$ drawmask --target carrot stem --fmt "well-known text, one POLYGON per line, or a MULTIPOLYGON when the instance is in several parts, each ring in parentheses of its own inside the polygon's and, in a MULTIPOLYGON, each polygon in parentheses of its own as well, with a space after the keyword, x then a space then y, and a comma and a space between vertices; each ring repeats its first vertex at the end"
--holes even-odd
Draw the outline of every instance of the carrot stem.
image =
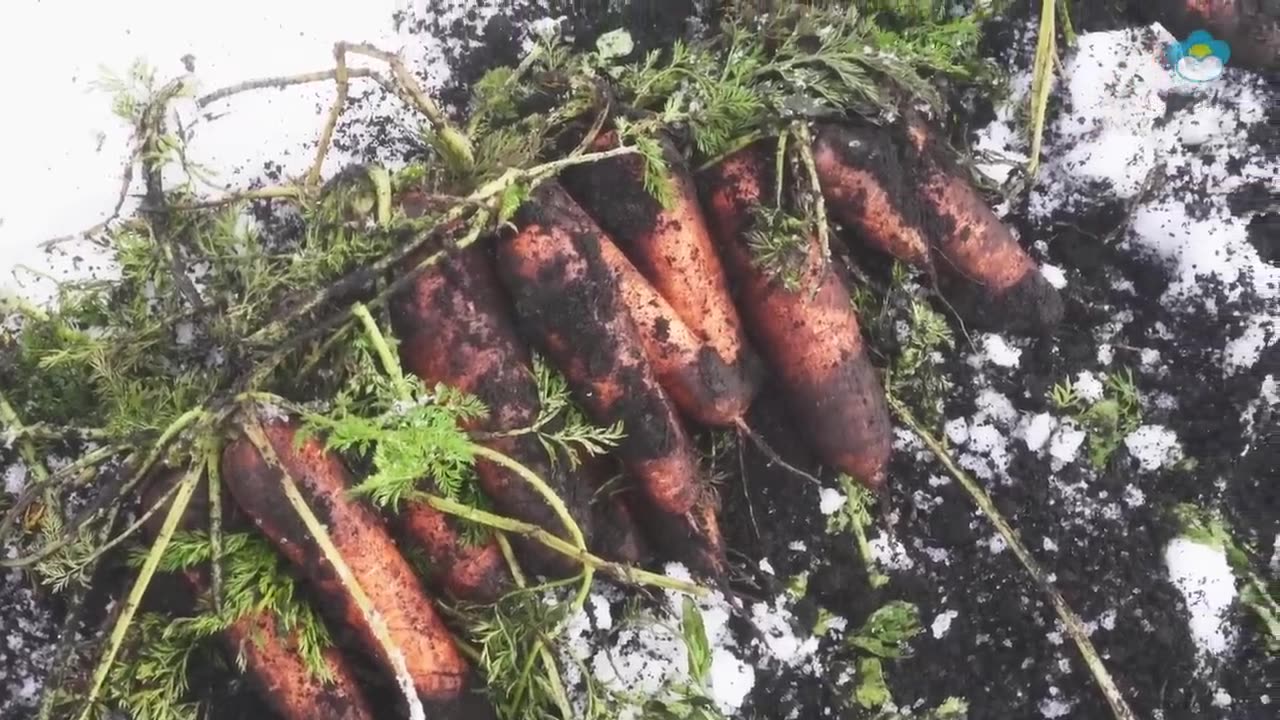
POLYGON ((961 485, 1011 549, 1038 588, 1045 594, 1067 633, 1072 639, 1117 720, 1137 720, 1137 716, 1128 705, 1093 644, 1082 621, 1049 579, 1048 574, 1041 568, 1013 528, 998 510, 988 493, 969 475, 957 465, 943 443, 924 428, 901 400, 889 393, 888 398, 890 406, 902 422, 917 435, 950 474, 961 485))
POLYGON ((87 720, 93 713, 95 703, 119 652, 130 626, 148 587, 188 505, 201 474, 201 468, 199 464, 191 466, 177 487, 176 494, 156 539, 152 545, 109 636, 106 649, 95 668, 79 720, 87 720))
POLYGON ((387 624, 337 548, 324 525, 307 504, 289 470, 281 460, 256 417, 251 417, 243 426, 245 434, 268 464, 280 473, 282 486, 289 502, 363 616, 396 676, 396 682, 408 705, 411 720, 426 720, 425 708, 418 696, 403 653, 391 636, 387 624))

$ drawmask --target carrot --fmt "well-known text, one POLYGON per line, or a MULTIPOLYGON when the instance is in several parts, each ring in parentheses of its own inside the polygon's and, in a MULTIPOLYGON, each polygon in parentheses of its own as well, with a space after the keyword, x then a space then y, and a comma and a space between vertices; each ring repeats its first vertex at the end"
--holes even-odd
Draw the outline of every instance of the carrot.
POLYGON ((860 237, 870 245, 907 263, 926 269, 932 266, 928 241, 914 204, 903 200, 913 192, 901 162, 883 132, 867 127, 824 125, 817 128, 813 145, 813 157, 822 191, 831 215, 844 224, 858 231, 860 237))
POLYGON ((425 503, 410 501, 401 508, 396 521, 401 532, 409 541, 423 549, 437 580, 446 593, 456 599, 480 603, 493 603, 513 587, 502 554, 495 541, 491 540, 479 545, 467 545, 446 514, 425 503))
MULTIPOLYGON (((693 445, 647 359, 635 323, 625 305, 616 278, 602 258, 601 231, 556 182, 541 184, 515 217, 520 230, 501 238, 496 255, 501 277, 513 297, 517 315, 565 376, 576 399, 597 424, 623 423, 625 435, 616 452, 652 504, 653 512, 682 518, 706 499, 693 445)), ((673 552, 690 552, 688 545, 671 547, 673 552)), ((711 548, 713 556, 723 551, 711 548)))
MULTIPOLYGON (((528 352, 520 342, 501 289, 482 247, 474 246, 444 260, 435 268, 421 274, 390 303, 393 327, 401 339, 400 356, 405 368, 432 385, 441 383, 478 397, 488 407, 488 418, 469 424, 468 429, 497 433, 530 427, 540 414, 540 402, 528 352)), ((590 538, 590 488, 562 462, 553 462, 545 447, 531 434, 487 438, 483 444, 519 461, 544 479, 562 498, 585 535, 590 538)), ((499 512, 538 525, 567 539, 569 534, 557 515, 536 490, 509 470, 484 460, 475 464, 479 483, 499 512)), ((563 576, 578 572, 578 563, 527 538, 514 538, 521 556, 535 572, 563 576)))
POLYGON ((712 426, 727 426, 735 424, 749 407, 754 392, 741 372, 727 364, 719 353, 698 337, 668 303, 607 236, 599 238, 600 258, 614 273, 623 302, 636 324, 645 352, 663 388, 679 408, 696 421, 712 426))
POLYGON ((591 479, 596 494, 593 503, 597 532, 593 542, 593 550, 601 556, 619 563, 639 565, 647 559, 649 551, 639 524, 631 508, 634 494, 632 487, 625 483, 615 483, 614 478, 623 479, 624 475, 615 475, 616 460, 608 456, 592 456, 583 458, 580 474, 591 479))
POLYGON ((1060 321, 1064 311, 1061 297, 1040 272, 1036 262, 1022 248, 1010 230, 995 214, 972 185, 963 177, 938 144, 931 129, 916 115, 905 120, 905 139, 916 154, 919 174, 916 179, 917 197, 935 232, 931 242, 940 280, 946 287, 948 297, 966 317, 983 326, 995 325, 1015 332, 1035 332, 1050 328, 1060 321))
MULTIPOLYGON (((283 632, 275 618, 266 612, 251 612, 240 617, 221 633, 220 641, 228 655, 239 658, 245 675, 269 707, 283 720, 372 720, 375 715, 346 658, 334 646, 323 651, 323 661, 331 679, 327 684, 310 671, 299 654, 297 637, 283 632)), ((184 530, 197 530, 208 526, 207 508, 201 502, 208 495, 201 487, 194 495, 180 524, 184 530)), ((181 473, 159 473, 143 492, 143 503, 147 508, 159 501, 165 492, 180 480, 181 473)), ((193 568, 181 575, 195 597, 208 597, 210 590, 207 574, 193 568)), ((165 512, 154 514, 144 528, 152 538, 157 534, 165 512)))
MULTIPOLYGON (((689 328, 715 351, 736 377, 721 389, 722 403, 731 403, 738 408, 735 418, 743 414, 760 387, 760 359, 749 346, 728 289, 725 273, 711 239, 690 171, 670 140, 662 140, 673 200, 671 208, 662 207, 644 185, 644 160, 634 155, 572 167, 563 173, 564 186, 596 222, 612 237, 689 328)), ((607 131, 598 136, 594 150, 605 150, 618 146, 617 134, 607 131)))
MULTIPOLYGON (((263 422, 263 429, 276 454, 310 506, 327 527, 335 545, 375 607, 376 619, 362 613, 287 500, 279 470, 269 464, 247 437, 238 437, 223 451, 222 474, 236 502, 286 558, 303 572, 337 624, 353 631, 365 649, 388 671, 395 675, 396 660, 386 655, 376 637, 373 622, 383 623, 403 657, 403 663, 420 699, 442 713, 475 702, 469 691, 470 672, 452 637, 375 511, 348 496, 352 478, 341 460, 313 436, 298 444, 297 425, 292 421, 263 422)), ((485 714, 482 704, 475 711, 485 714)))
POLYGON ((772 196, 773 170, 759 143, 736 153, 706 171, 700 179, 719 244, 736 285, 739 302, 755 342, 783 384, 791 413, 811 439, 822 461, 852 475, 871 488, 880 488, 884 483, 893 437, 884 393, 865 348, 848 290, 823 255, 816 238, 810 238, 798 290, 790 290, 756 265, 745 239, 755 208, 772 196))
POLYGON ((1145 0, 1132 5, 1151 21, 1158 21, 1172 32, 1179 41, 1185 40, 1194 30, 1207 30, 1217 39, 1228 42, 1231 53, 1227 65, 1273 73, 1280 71, 1280 5, 1265 0, 1145 0))

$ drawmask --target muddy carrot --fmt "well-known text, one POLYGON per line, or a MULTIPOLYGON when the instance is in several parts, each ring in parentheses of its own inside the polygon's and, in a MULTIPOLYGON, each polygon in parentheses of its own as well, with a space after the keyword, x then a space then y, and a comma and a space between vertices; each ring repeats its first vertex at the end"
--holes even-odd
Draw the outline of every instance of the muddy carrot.
MULTIPOLYGON (((736 309, 729 293, 724 269, 713 245, 691 175, 686 164, 669 141, 663 140, 664 154, 668 166, 672 203, 665 209, 644 186, 644 161, 636 156, 624 156, 597 163, 575 166, 562 175, 566 189, 625 253, 699 340, 706 343, 727 364, 726 384, 713 388, 725 395, 718 404, 738 407, 735 418, 743 414, 760 386, 760 361, 748 344, 736 309)), ((595 150, 605 150, 617 145, 616 133, 604 132, 597 138, 595 150)))
MULTIPOLYGON (((283 720, 372 720, 375 715, 346 658, 334 646, 324 650, 322 657, 330 681, 323 681, 306 665, 298 649, 298 637, 283 632, 275 618, 266 612, 250 612, 240 617, 221 633, 220 641, 229 656, 240 658, 245 675, 263 700, 283 720)), ((184 530, 201 530, 208 526, 207 507, 200 501, 208 495, 201 487, 195 494, 181 522, 184 530)), ((144 506, 150 507, 164 496, 165 491, 177 483, 182 474, 159 473, 142 494, 144 506)), ((206 572, 196 569, 183 572, 183 578, 193 595, 206 598, 210 591, 206 572)), ((159 531, 163 510, 144 529, 153 537, 159 531)))
MULTIPOLYGON (((623 424, 625 436, 616 451, 656 512, 683 518, 703 499, 703 482, 693 446, 646 356, 634 321, 625 306, 616 278, 601 258, 601 230, 556 182, 539 185, 530 201, 517 213, 518 232, 510 233, 499 241, 497 258, 500 274, 514 300, 518 318, 565 376, 576 399, 598 425, 623 424)), ((709 552, 718 557, 722 551, 712 548, 709 552)), ((682 553, 690 549, 676 547, 671 550, 682 553)))
POLYGON ((820 125, 815 135, 813 154, 820 185, 830 212, 834 218, 857 231, 859 238, 868 244, 907 263, 926 269, 931 267, 930 251, 916 204, 909 201, 914 189, 899 156, 884 131, 867 126, 820 125))
MULTIPOLYGON (((493 434, 530 427, 539 418, 540 402, 528 352, 517 335, 505 296, 482 247, 474 246, 451 257, 421 275, 391 302, 392 325, 401 340, 400 357, 405 369, 432 385, 444 384, 475 396, 487 406, 488 417, 471 423, 468 429, 491 433, 484 445, 511 457, 535 472, 561 497, 586 537, 590 538, 590 488, 562 462, 553 462, 543 445, 530 433, 500 437, 493 434)), ((538 525, 567 539, 568 533, 554 511, 534 488, 510 471, 487 461, 478 461, 475 468, 482 488, 500 513, 538 525)), ((513 538, 519 552, 534 572, 563 576, 578 571, 576 562, 527 538, 513 538)))
POLYGON ((608 237, 600 236, 600 258, 615 274, 623 302, 635 322, 646 353, 664 390, 684 413, 700 423, 716 426, 731 426, 748 410, 754 392, 741 372, 725 363, 721 355, 695 335, 684 321, 608 237))
POLYGON ((814 237, 808 242, 798 290, 791 290, 755 263, 744 236, 751 226, 754 209, 773 198, 772 166, 759 143, 738 152, 704 172, 700 178, 718 242, 733 279, 749 332, 784 387, 789 408, 824 462, 848 473, 874 489, 884 485, 893 436, 882 386, 868 357, 847 289, 828 262, 814 237))
POLYGON ((473 705, 482 718, 492 712, 469 691, 470 671, 442 620, 376 512, 348 495, 353 480, 343 462, 314 436, 298 444, 298 426, 293 421, 277 420, 262 424, 267 441, 309 505, 328 528, 334 545, 375 607, 373 617, 362 612, 294 510, 285 493, 280 471, 269 463, 247 437, 238 437, 224 450, 221 473, 236 502, 285 557, 302 571, 336 624, 352 630, 363 646, 393 676, 399 659, 387 656, 376 634, 388 632, 420 699, 432 709, 444 712, 473 705), (386 626, 375 630, 374 623, 386 626))
POLYGON ((981 326, 997 327, 1015 332, 1037 332, 1053 327, 1061 320, 1064 309, 1060 295, 1041 273, 1036 263, 1019 244, 1012 232, 994 213, 971 183, 957 170, 934 138, 933 132, 919 116, 910 116, 905 122, 905 138, 917 156, 917 197, 932 229, 933 261, 947 297, 966 318, 981 326))
POLYGON ((425 552, 433 577, 450 597, 460 600, 481 603, 492 603, 514 587, 504 559, 496 543, 490 540, 481 544, 468 545, 447 515, 425 503, 409 501, 401 508, 395 522, 408 542, 419 547, 425 552))

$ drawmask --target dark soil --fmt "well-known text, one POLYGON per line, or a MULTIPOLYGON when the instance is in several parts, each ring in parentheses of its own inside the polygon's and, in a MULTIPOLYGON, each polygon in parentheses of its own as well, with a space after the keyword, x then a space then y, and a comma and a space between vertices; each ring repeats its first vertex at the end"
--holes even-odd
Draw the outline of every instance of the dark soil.
MULTIPOLYGON (((1173 427, 1194 465, 1140 473, 1123 446, 1096 476, 1073 465, 1057 473, 1019 441, 1010 441, 1009 482, 987 482, 989 491, 1076 611, 1096 627, 1092 638, 1139 717, 1169 720, 1261 720, 1274 717, 1276 663, 1262 651, 1264 639, 1254 618, 1238 605, 1233 623, 1242 629, 1232 653, 1203 670, 1187 628, 1187 608, 1164 570, 1163 548, 1178 530, 1169 510, 1188 500, 1222 509, 1239 539, 1254 548, 1261 568, 1275 555, 1280 525, 1280 418, 1273 408, 1254 415, 1256 441, 1247 444, 1241 417, 1267 374, 1280 378, 1280 347, 1273 347, 1250 369, 1224 377, 1220 349, 1262 303, 1248 290, 1231 300, 1225 287, 1208 287, 1218 298, 1216 311, 1166 305, 1159 300, 1170 279, 1158 262, 1119 246, 1128 212, 1100 189, 1095 203, 1081 213, 1035 226, 1020 208, 1008 219, 1024 239, 1044 241, 1035 256, 1065 269, 1064 320, 1052 335, 1022 340, 1021 366, 1011 369, 976 368, 964 359, 974 349, 964 342, 943 364, 954 389, 946 401, 946 417, 972 417, 981 388, 998 391, 1020 412, 1045 412, 1049 387, 1083 370, 1098 370, 1096 329, 1127 311, 1120 337, 1113 341, 1115 367, 1141 368, 1139 348, 1157 349, 1162 361, 1134 375, 1146 403, 1144 421, 1173 427), (1215 686, 1233 696, 1229 708, 1213 704, 1215 686), (1127 505, 1121 497, 1139 490, 1144 502, 1127 505)), ((851 537, 827 534, 817 487, 774 465, 748 442, 743 443, 741 464, 729 462, 719 487, 733 588, 745 599, 772 597, 781 581, 809 571, 807 598, 795 609, 798 620, 810 628, 820 607, 848 619, 852 628, 888 599, 904 599, 918 604, 927 631, 914 643, 914 656, 888 664, 889 684, 898 703, 935 705, 950 695, 968 699, 973 720, 1041 717, 1041 702, 1054 697, 1070 705, 1066 718, 1090 720, 1111 714, 1047 604, 1008 551, 992 552, 992 530, 955 482, 939 482, 942 468, 905 446, 896 450, 877 525, 903 543, 915 567, 891 572, 890 584, 873 591, 851 537), (947 633, 935 639, 929 624, 944 610, 957 613, 947 633), (769 559, 774 577, 756 571, 760 559, 769 559)), ((516 62, 528 20, 558 13, 518 0, 478 31, 461 21, 448 29, 421 18, 405 18, 417 31, 459 38, 447 51, 453 75, 444 96, 455 110, 466 107, 468 86, 491 66, 516 62)), ((857 717, 826 675, 790 671, 774 675, 761 668, 743 718, 857 717)), ((567 22, 576 43, 587 45, 599 30, 626 21, 642 51, 687 32, 688 5, 677 0, 653 0, 599 13, 573 13, 567 22)), ((832 485, 780 401, 784 391, 767 383, 747 420, 781 455, 832 485)), ((215 671, 194 681, 220 698, 218 718, 270 717, 238 683, 215 671)), ((1078 30, 1108 29, 1134 23, 1133 10, 1117 0, 1071 2, 1078 30)), ((1255 216, 1250 238, 1267 263, 1280 258, 1280 231, 1274 210, 1255 216)), ((56 628, 17 628, 0 619, 0 632, 36 647, 55 641, 56 628)), ((1240 212, 1274 202, 1274 190, 1261 186, 1236 200, 1240 212)), ((0 606, 21 608, 25 591, 17 583, 0 584, 0 606)), ((957 119, 979 125, 975 115, 991 108, 968 97, 957 119)), ((874 260, 862 265, 875 282, 886 283, 887 264, 874 260)), ((387 140, 407 157, 417 152, 415 137, 387 140)), ((1280 155, 1273 136, 1263 151, 1280 155)), ((3 720, 24 717, 0 708, 3 720)), ((994 26, 989 42, 1009 29, 994 26)), ((0 663, 14 656, 0 645, 0 663)), ((18 689, 0 688, 5 701, 18 689)))

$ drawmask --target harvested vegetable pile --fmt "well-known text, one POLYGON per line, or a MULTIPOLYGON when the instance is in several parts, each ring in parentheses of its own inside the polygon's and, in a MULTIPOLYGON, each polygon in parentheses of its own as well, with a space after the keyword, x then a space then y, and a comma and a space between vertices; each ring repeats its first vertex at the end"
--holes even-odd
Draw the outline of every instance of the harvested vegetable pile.
MULTIPOLYGON (((787 6, 771 14, 727 10, 718 30, 650 50, 624 29, 572 44, 540 35, 529 53, 477 76, 459 113, 445 112, 399 57, 371 45, 339 43, 331 72, 253 82, 200 97, 198 104, 309 81, 337 85, 309 172, 284 184, 204 197, 167 108, 191 88, 139 74, 116 103, 136 129, 136 158, 145 193, 139 212, 94 230, 120 270, 116 279, 60 284, 55 308, 16 305, 1 358, 6 437, 29 477, 2 507, 6 560, 56 596, 65 617, 42 717, 232 717, 265 707, 280 718, 428 718, 1008 717, 1024 701, 1048 716, 1140 718, 1168 707, 1148 681, 1090 639, 1106 619, 1086 622, 1027 532, 1047 530, 1002 496, 1013 468, 997 431, 1019 417, 982 365, 1017 366, 1020 353, 1054 356, 1055 335, 1091 330, 1086 298, 1062 296, 1062 273, 995 211, 991 183, 954 147, 975 99, 1000 88, 997 70, 978 54, 979 28, 1012 33, 1020 21, 875 3, 867 12, 787 6), (891 572, 915 561, 889 528, 923 529, 936 502, 923 489, 956 488, 953 531, 1011 556, 1000 588, 942 588, 946 593, 1009 594, 1022 623, 1055 623, 1058 666, 1075 668, 1082 691, 1068 702, 957 684, 949 674, 935 687, 899 678, 913 644, 928 640, 920 607, 932 596, 891 572), (376 85, 416 113, 421 135, 408 163, 352 165, 326 179, 321 172, 359 81, 376 85), (979 390, 958 409, 950 390, 967 381, 979 390), (964 346, 985 349, 971 364, 956 358, 964 346), (827 566, 808 562, 821 549, 837 555, 827 566)), ((1131 373, 1046 383, 1040 399, 1069 419, 1032 418, 1016 432, 1066 464, 1084 442, 1096 474, 1118 473, 1122 446, 1145 467, 1192 473, 1157 426, 1141 424, 1144 403, 1131 373)), ((1242 545, 1219 514, 1180 505, 1179 527, 1227 555, 1250 612, 1250 639, 1274 652, 1277 616, 1253 535, 1242 545)), ((1048 155, 1041 192, 1073 173, 1048 155)), ((957 615, 938 611, 927 633, 941 639, 957 615)), ((1036 148, 1046 115, 1029 82, 1036 148)), ((1051 3, 1039 20, 1041 41, 1057 34, 1051 3)), ((1049 147, 1068 131, 1049 124, 1049 147)))

